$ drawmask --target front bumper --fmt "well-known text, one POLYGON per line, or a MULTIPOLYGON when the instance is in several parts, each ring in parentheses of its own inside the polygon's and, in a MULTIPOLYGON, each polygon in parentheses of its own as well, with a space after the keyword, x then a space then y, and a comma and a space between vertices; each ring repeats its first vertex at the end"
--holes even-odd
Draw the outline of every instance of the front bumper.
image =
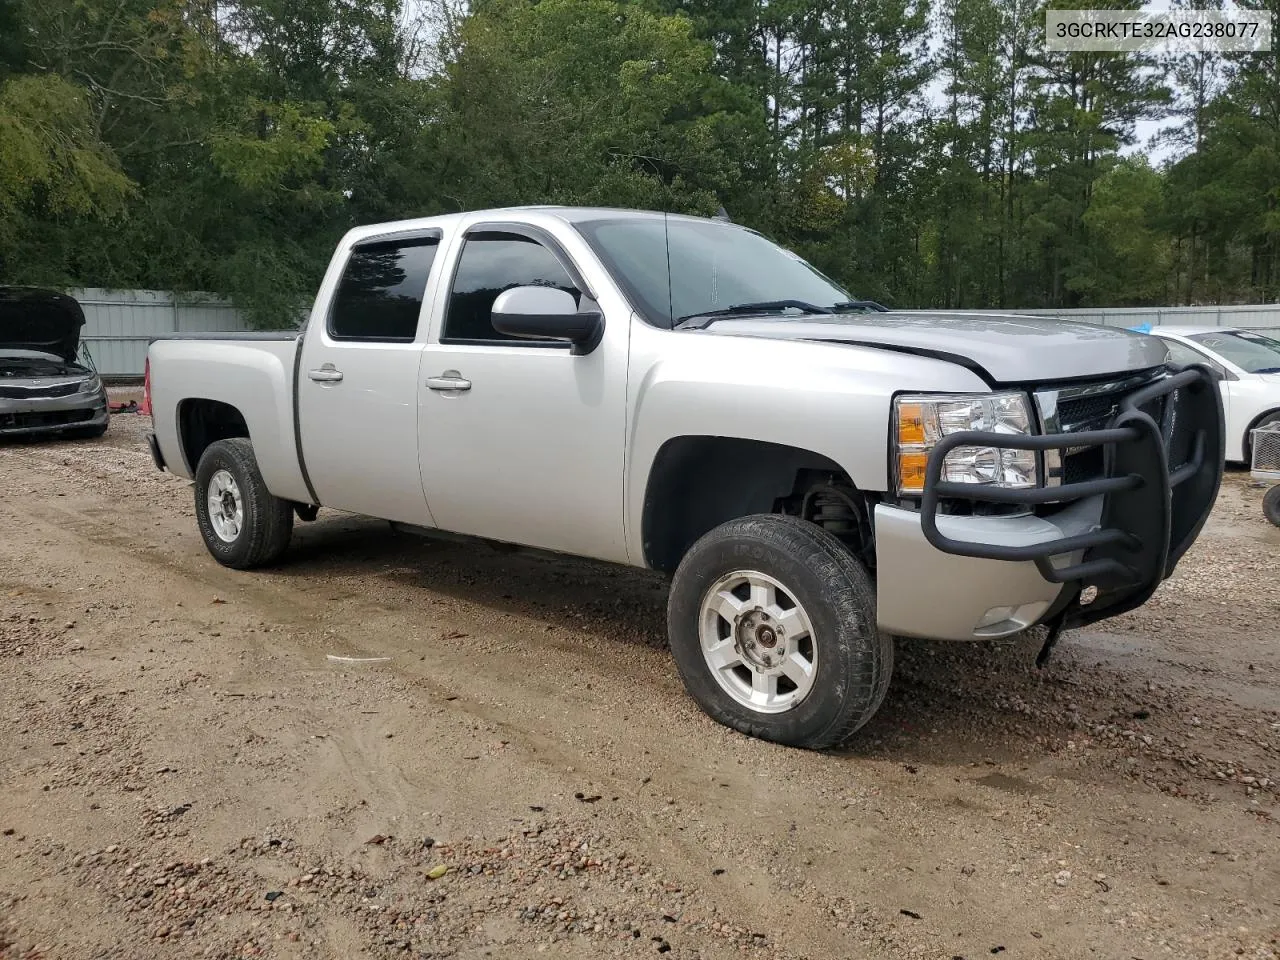
POLYGON ((1197 538, 1215 502, 1222 475, 1224 444, 1223 410, 1215 373, 1194 365, 1152 381, 1120 399, 1118 411, 1105 429, 1031 436, 970 432, 948 435, 931 451, 919 513, 880 504, 875 511, 879 626, 890 633, 946 639, 975 639, 1004 636, 1060 616, 1065 627, 1079 626, 1129 611, 1147 600, 1197 538), (1058 486, 1016 490, 942 481, 942 460, 951 449, 968 444, 1047 452, 1100 446, 1104 465, 1102 476, 1058 486), (1025 506, 1029 512, 1020 516, 959 516, 940 512, 944 505, 967 502, 1025 506), (1085 587, 1097 588, 1086 604, 1080 601, 1085 587))
POLYGON ((54 434, 70 430, 80 430, 103 426, 110 420, 105 391, 94 394, 75 394, 63 397, 40 397, 21 399, 0 399, 0 438, 45 434, 54 434))

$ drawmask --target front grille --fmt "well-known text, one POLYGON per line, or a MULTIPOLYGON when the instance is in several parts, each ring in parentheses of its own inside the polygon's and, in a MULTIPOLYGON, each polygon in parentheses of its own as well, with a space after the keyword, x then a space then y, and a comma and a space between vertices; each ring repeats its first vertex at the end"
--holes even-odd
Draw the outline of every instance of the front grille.
MULTIPOLYGON (((1040 392, 1036 396, 1046 433, 1069 433, 1105 429, 1119 412, 1120 404, 1125 397, 1151 381, 1153 377, 1147 374, 1108 384, 1089 384, 1073 385, 1040 392)), ((1102 447, 1069 447, 1059 452, 1053 451, 1045 454, 1047 481, 1050 485, 1071 484, 1097 479, 1106 475, 1106 456, 1102 447)), ((1160 424, 1164 414, 1165 397, 1159 397, 1139 408, 1160 424)))
POLYGON ((10 387, 0 386, 0 398, 9 399, 25 399, 52 398, 70 396, 78 392, 81 384, 73 382, 49 387, 10 387))
POLYGON ((1086 429, 1093 429, 1105 424, 1116 412, 1122 393, 1116 392, 1111 394, 1087 396, 1059 400, 1058 411, 1062 432, 1071 432, 1086 429))
POLYGON ((1105 457, 1102 447, 1091 447, 1063 457, 1062 468, 1062 484, 1068 484, 1082 482, 1104 476, 1105 470, 1105 457))
POLYGON ((76 410, 45 412, 0 413, 0 431, 8 429, 20 429, 63 426, 91 420, 95 412, 91 409, 76 410))

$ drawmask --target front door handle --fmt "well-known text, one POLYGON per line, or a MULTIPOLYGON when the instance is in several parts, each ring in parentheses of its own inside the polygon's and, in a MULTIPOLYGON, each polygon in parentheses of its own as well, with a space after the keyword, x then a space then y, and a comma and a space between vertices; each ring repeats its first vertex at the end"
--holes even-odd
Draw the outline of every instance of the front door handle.
POLYGON ((462 377, 455 371, 447 371, 439 376, 431 377, 426 380, 426 386, 430 389, 436 391, 466 391, 471 389, 471 381, 462 377))
POLYGON ((312 380, 318 382, 339 382, 343 380, 343 376, 342 372, 336 369, 332 363, 325 363, 318 369, 308 370, 308 377, 312 380))

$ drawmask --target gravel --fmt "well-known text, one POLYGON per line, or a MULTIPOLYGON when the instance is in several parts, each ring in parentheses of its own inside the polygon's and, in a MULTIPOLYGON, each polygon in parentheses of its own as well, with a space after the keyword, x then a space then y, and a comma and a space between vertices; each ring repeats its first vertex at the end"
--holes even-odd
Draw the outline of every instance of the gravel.
POLYGON ((198 543, 187 484, 153 470, 141 442, 145 419, 120 415, 102 442, 13 445, 0 450, 0 667, 0 779, 0 958, 305 957, 632 957, 885 958, 1280 957, 1280 652, 1274 642, 1280 533, 1263 520, 1246 477, 1230 476, 1204 537, 1146 608, 1064 638, 1047 669, 1034 667, 1039 636, 992 644, 900 643, 895 680, 882 713, 845 749, 814 755, 748 740, 708 721, 684 695, 664 647, 662 581, 630 571, 392 535, 380 523, 334 515, 299 527, 286 565, 247 576, 216 567, 198 543))

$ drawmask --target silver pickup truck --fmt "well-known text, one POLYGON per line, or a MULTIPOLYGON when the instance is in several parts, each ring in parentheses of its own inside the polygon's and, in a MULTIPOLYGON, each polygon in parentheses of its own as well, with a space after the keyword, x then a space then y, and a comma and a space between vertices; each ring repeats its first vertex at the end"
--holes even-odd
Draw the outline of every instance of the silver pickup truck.
POLYGON ((799 257, 748 229, 722 221, 603 209, 531 207, 468 213, 357 228, 338 245, 303 332, 162 340, 149 348, 148 393, 156 430, 149 440, 157 466, 194 481, 198 527, 213 558, 235 569, 274 563, 286 550, 295 518, 312 520, 320 506, 381 518, 409 530, 438 530, 663 571, 672 576, 667 624, 675 660, 691 695, 715 719, 754 736, 814 749, 839 744, 876 713, 890 680, 894 636, 966 640, 1004 637, 1042 623, 1056 634, 1142 605, 1194 541, 1214 502, 1223 469, 1223 412, 1214 374, 1206 367, 1175 368, 1161 340, 1121 330, 1030 317, 898 312, 854 298, 799 257))

